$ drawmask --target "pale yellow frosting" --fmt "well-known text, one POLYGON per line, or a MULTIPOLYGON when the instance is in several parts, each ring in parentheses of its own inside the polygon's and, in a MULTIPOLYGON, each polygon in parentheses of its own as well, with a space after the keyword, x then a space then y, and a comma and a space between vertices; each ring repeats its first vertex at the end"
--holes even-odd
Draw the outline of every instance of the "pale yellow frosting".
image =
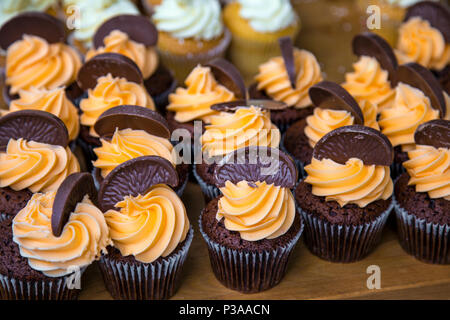
POLYGON ((416 192, 427 192, 430 198, 443 198, 450 201, 450 150, 447 148, 436 148, 432 146, 424 145, 417 145, 415 149, 408 152, 409 160, 404 162, 403 165, 406 169, 410 177, 408 185, 415 185, 416 192))
POLYGON ((312 158, 311 164, 306 166, 305 169, 308 175, 304 181, 312 186, 312 193, 317 196, 324 196, 327 201, 336 201, 342 207, 348 204, 355 204, 360 207, 364 207, 371 203, 381 199, 386 200, 392 195, 393 189, 393 183, 390 174, 390 168, 387 166, 369 165, 365 165, 360 159, 354 158, 349 159, 344 165, 337 163, 330 159, 325 159, 319 160, 312 158))
POLYGON ((175 120, 182 123, 200 119, 209 124, 212 115, 219 114, 215 111, 211 110, 210 106, 218 103, 231 101, 235 99, 234 93, 229 90, 224 86, 218 83, 214 77, 209 67, 203 67, 199 65, 191 71, 185 81, 186 88, 177 88, 175 92, 169 95, 169 104, 166 109, 175 113, 175 120))
POLYGON ((233 113, 229 113, 223 112, 216 116, 211 116, 211 124, 206 127, 205 133, 201 136, 202 151, 206 152, 210 157, 219 156, 224 156, 238 149, 250 146, 265 146, 274 148, 278 148, 280 140, 280 132, 276 126, 270 121, 270 113, 259 108, 252 106, 248 108, 239 108, 233 113))
POLYGON ((292 88, 285 66, 283 58, 280 56, 272 58, 267 62, 259 66, 259 72, 255 78, 258 90, 264 90, 269 96, 275 100, 284 102, 289 106, 293 106, 297 108, 304 108, 312 105, 308 93, 309 88, 322 80, 321 72, 319 64, 314 55, 308 51, 294 48, 295 75, 296 74, 295 88, 292 88))
POLYGON ((296 212, 294 198, 289 188, 285 188, 264 182, 255 182, 252 187, 247 181, 241 181, 235 184, 227 180, 224 187, 219 188, 223 195, 219 200, 218 204, 217 219, 224 219, 224 224, 226 229, 239 232, 242 239, 249 241, 256 241, 264 239, 274 239, 286 233, 292 225, 295 217, 296 212))
POLYGON ((146 263, 150 263, 161 257, 166 257, 173 252, 176 247, 185 239, 189 228, 189 222, 184 205, 181 200, 172 189, 164 185, 155 185, 144 195, 139 195, 136 197, 126 196, 124 200, 116 204, 117 210, 112 209, 105 212, 105 218, 109 228, 111 237, 116 248, 118 248, 123 256, 133 255, 136 260, 146 263))
POLYGON ((391 87, 388 77, 389 75, 387 71, 382 69, 379 63, 375 58, 366 56, 361 56, 357 62, 353 64, 354 71, 345 75, 346 80, 342 85, 357 101, 361 105, 363 101, 367 100, 376 105, 379 111, 386 107, 390 106, 394 102, 395 91, 391 87))
POLYGON ((109 52, 121 54, 129 58, 134 61, 141 71, 144 79, 149 78, 155 71, 158 65, 158 55, 154 47, 147 47, 140 43, 134 41, 129 38, 128 35, 119 30, 113 30, 110 34, 103 39, 104 45, 96 49, 92 47, 86 54, 86 61, 97 55, 104 53, 109 53, 109 52))
POLYGON ((53 114, 62 120, 66 126, 68 130, 70 140, 75 140, 79 132, 79 121, 78 110, 74 105, 67 97, 65 93, 64 87, 61 87, 53 89, 40 89, 32 87, 28 90, 19 90, 19 98, 10 102, 9 111, 30 110, 42 110, 53 114))
POLYGON ((69 175, 76 172, 80 172, 80 167, 77 159, 68 147, 64 147, 31 141, 27 141, 21 138, 17 140, 10 139, 7 146, 6 152, 0 152, 0 188, 9 187, 16 191, 21 190, 28 189, 34 193, 41 192, 56 191, 65 178, 69 175))
POLYGON ((445 39, 440 31, 431 26, 429 22, 418 17, 413 17, 399 27, 399 34, 396 53, 397 58, 400 64, 411 62, 419 63, 427 68, 440 70, 450 63, 450 44, 446 43, 445 39))
POLYGON ((110 243, 109 232, 102 212, 94 206, 87 195, 76 206, 59 237, 53 236, 51 222, 53 204, 56 192, 35 193, 25 207, 13 219, 13 241, 18 244, 21 256, 28 259, 28 263, 32 269, 39 271, 50 277, 58 277, 66 275, 89 265, 94 261, 99 259, 102 253, 106 253, 106 248, 110 243))
POLYGON ((150 134, 145 131, 128 129, 120 130, 116 129, 115 133, 110 141, 101 139, 102 146, 94 149, 94 151, 98 158, 93 163, 94 167, 101 169, 101 176, 106 177, 115 167, 124 162, 141 156, 155 155, 166 159, 175 165, 175 162, 172 154, 173 146, 169 140, 150 134))
POLYGON ((381 132, 387 136, 394 147, 401 145, 403 150, 406 151, 414 146, 414 132, 420 124, 435 119, 439 118, 439 111, 432 108, 429 98, 424 95, 422 91, 400 82, 396 88, 395 100, 392 106, 381 111, 378 123, 382 129, 381 132))
POLYGON ((81 66, 81 62, 80 58, 74 49, 62 43, 49 44, 46 40, 36 36, 32 36, 24 35, 22 40, 15 41, 7 50, 6 65, 6 84, 10 86, 10 94, 17 94, 20 89, 28 90, 32 87, 40 88, 53 89, 63 86, 67 86, 74 82, 81 66))

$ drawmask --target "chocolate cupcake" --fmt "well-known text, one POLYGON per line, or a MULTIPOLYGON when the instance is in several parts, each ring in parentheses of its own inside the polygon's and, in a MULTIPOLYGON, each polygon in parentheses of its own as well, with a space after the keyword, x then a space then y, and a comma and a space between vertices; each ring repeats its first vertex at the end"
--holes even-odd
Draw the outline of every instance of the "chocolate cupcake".
POLYGON ((97 260, 110 242, 107 226, 103 214, 95 205, 97 194, 91 175, 87 173, 74 173, 66 178, 57 191, 52 191, 34 194, 23 209, 11 220, 0 221, 0 300, 77 300, 81 278, 84 271, 93 261, 97 260))
POLYGON ((193 236, 193 230, 189 222, 184 205, 181 200, 169 186, 174 187, 179 184, 178 175, 173 165, 167 160, 157 156, 143 156, 125 162, 116 167, 102 182, 99 192, 99 203, 104 213, 113 243, 108 249, 108 254, 103 256, 99 263, 101 272, 107 289, 114 299, 129 300, 145 300, 168 299, 177 291, 181 277, 181 273, 193 236))
POLYGON ((175 188, 178 195, 181 196, 188 182, 189 168, 189 163, 182 163, 175 153, 173 146, 170 141, 170 131, 165 118, 156 112, 143 107, 127 105, 114 107, 106 111, 99 117, 94 125, 94 129, 100 137, 101 146, 93 149, 98 159, 93 162, 94 169, 93 175, 97 185, 99 186, 107 175, 115 168, 123 162, 142 156, 158 156, 167 160, 175 167, 179 177, 179 183, 175 188))
POLYGON ((79 85, 85 92, 78 104, 81 112, 80 121, 81 123, 79 143, 85 152, 89 170, 93 170, 90 161, 96 159, 92 148, 101 146, 100 140, 93 127, 96 121, 101 114, 107 110, 119 105, 137 105, 153 110, 155 109, 154 103, 144 86, 141 72, 138 66, 130 59, 118 53, 102 53, 88 60, 81 68, 78 74, 77 81, 79 85))
POLYGON ((118 15, 104 22, 97 30, 93 38, 93 43, 91 48, 86 54, 86 61, 99 54, 110 52, 122 54, 134 61, 141 71, 144 81, 144 85, 147 90, 154 101, 157 108, 160 112, 165 113, 165 107, 167 106, 169 93, 175 90, 176 82, 171 71, 162 65, 158 56, 156 45, 158 38, 158 32, 152 22, 146 17, 135 15, 118 15))
POLYGON ((281 148, 293 157, 300 173, 300 177, 306 177, 304 166, 310 164, 312 158, 313 148, 318 141, 326 134, 331 131, 340 127, 356 124, 365 125, 378 130, 376 105, 371 104, 369 101, 364 101, 361 107, 347 91, 337 84, 329 81, 323 81, 310 87, 309 95, 312 102, 315 107, 312 115, 296 122, 289 128, 283 136, 281 143, 281 148))
POLYGON ((205 131, 200 139, 203 155, 202 162, 194 165, 193 172, 202 190, 206 203, 220 195, 220 191, 215 184, 214 179, 214 173, 217 163, 221 161, 227 155, 239 149, 249 146, 257 146, 278 148, 281 136, 277 127, 271 122, 270 117, 271 107, 283 104, 267 100, 248 100, 246 101, 236 101, 214 105, 210 108, 221 113, 210 118, 210 124, 205 126, 205 131))
POLYGON ((395 185, 395 209, 397 220, 398 234, 401 246, 409 254, 424 262, 436 264, 450 264, 450 166, 449 162, 450 156, 450 120, 432 120, 419 126, 414 135, 416 148, 408 152, 409 159, 402 164, 408 171, 401 175, 395 185))
POLYGON ((391 196, 393 191, 393 183, 390 174, 390 167, 393 157, 392 146, 387 138, 375 129, 359 125, 352 125, 339 128, 325 135, 315 146, 311 163, 305 167, 308 176, 296 186, 295 198, 305 224, 305 243, 312 253, 323 259, 335 262, 352 262, 362 259, 374 249, 380 239, 383 229, 393 205, 391 196))
POLYGON ((214 177, 216 186, 220 189, 223 195, 207 203, 199 219, 200 231, 207 245, 212 269, 217 279, 226 287, 245 293, 253 293, 267 290, 277 285, 284 277, 289 259, 303 231, 303 222, 295 207, 295 202, 291 191, 297 180, 297 172, 294 164, 288 156, 277 149, 262 147, 249 147, 232 153, 216 167, 214 177))
POLYGON ((23 110, 9 113, 0 119, 0 220, 10 220, 25 206, 34 193, 56 191, 62 182, 68 175, 80 171, 80 167, 77 159, 68 146, 68 134, 67 129, 62 121, 51 113, 37 110, 23 110))
POLYGON ((297 121, 305 118, 313 113, 313 109, 308 92, 309 88, 322 80, 322 76, 319 63, 311 52, 294 48, 291 37, 284 37, 279 39, 279 43, 281 56, 274 57, 259 66, 259 72, 255 77, 256 82, 249 87, 249 96, 253 99, 268 99, 285 103, 285 108, 278 110, 274 110, 271 114, 272 122, 284 133, 290 125, 297 121))
POLYGON ((393 167, 392 170, 393 178, 398 177, 404 170, 401 164, 408 159, 406 152, 414 148, 414 132, 421 123, 440 118, 445 118, 446 114, 446 105, 445 98, 439 83, 434 77, 430 71, 418 64, 414 63, 409 63, 401 65, 397 68, 396 78, 398 83, 395 92, 395 96, 393 104, 389 107, 384 108, 379 115, 378 122, 381 128, 381 132, 387 136, 391 142, 395 150, 393 167))
POLYGON ((75 82, 78 71, 81 66, 81 58, 76 50, 65 44, 66 37, 64 24, 54 17, 42 12, 26 12, 15 16, 0 27, 0 47, 6 51, 5 84, 3 91, 3 97, 7 105, 13 99, 17 98, 20 90, 28 90, 32 88, 52 90, 63 86, 69 99, 74 100, 82 93, 75 82))

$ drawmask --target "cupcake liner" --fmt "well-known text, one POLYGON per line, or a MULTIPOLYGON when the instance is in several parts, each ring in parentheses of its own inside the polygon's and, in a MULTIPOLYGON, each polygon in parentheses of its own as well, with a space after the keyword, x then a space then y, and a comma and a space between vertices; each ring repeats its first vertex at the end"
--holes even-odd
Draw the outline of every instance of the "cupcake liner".
POLYGON ((407 253, 424 262, 434 264, 450 264, 450 225, 444 225, 428 222, 424 219, 419 218, 409 213, 401 207, 399 203, 394 198, 394 207, 396 215, 399 240, 402 247, 407 253))
POLYGON ((14 218, 14 215, 12 215, 4 213, 0 213, 0 222, 14 218))
POLYGON ((209 184, 204 181, 197 172, 195 163, 192 167, 192 171, 195 178, 200 186, 205 199, 205 202, 208 202, 213 199, 221 195, 221 193, 219 189, 214 185, 209 184))
POLYGON ((273 250, 251 251, 247 252, 228 248, 211 240, 202 228, 203 211, 199 219, 200 231, 208 247, 209 256, 212 269, 217 279, 227 288, 244 293, 255 293, 270 289, 278 284, 285 275, 288 262, 291 254, 303 231, 304 225, 302 221, 300 230, 290 242, 283 246, 279 246, 273 250))
POLYGON ((107 255, 102 257, 99 263, 100 269, 107 289, 115 300, 158 300, 167 299, 174 295, 179 285, 182 268, 186 259, 193 236, 193 229, 191 225, 189 232, 181 249, 175 253, 171 254, 160 262, 148 263, 141 263, 137 261, 134 265, 126 262, 118 261, 109 258, 107 255))
POLYGON ((350 225, 343 225, 333 224, 322 220, 306 212, 297 205, 297 209, 301 214, 305 222, 305 235, 304 240, 307 246, 312 253, 321 258, 333 262, 341 262, 343 263, 354 262, 362 259, 372 251, 378 243, 381 237, 383 228, 393 207, 393 201, 386 210, 381 215, 371 222, 356 226, 350 225))
POLYGON ((287 154, 292 158, 297 168, 299 177, 299 180, 306 178, 307 174, 304 168, 304 166, 303 162, 297 159, 285 148, 284 143, 285 137, 285 133, 283 133, 280 142, 280 149, 287 154))
POLYGON ((185 55, 177 55, 167 51, 163 51, 159 49, 159 53, 163 64, 169 69, 173 71, 177 80, 182 83, 195 66, 199 64, 204 64, 213 59, 226 56, 224 55, 230 43, 231 39, 231 35, 229 31, 225 29, 222 41, 214 48, 204 53, 196 54, 188 53, 185 55))

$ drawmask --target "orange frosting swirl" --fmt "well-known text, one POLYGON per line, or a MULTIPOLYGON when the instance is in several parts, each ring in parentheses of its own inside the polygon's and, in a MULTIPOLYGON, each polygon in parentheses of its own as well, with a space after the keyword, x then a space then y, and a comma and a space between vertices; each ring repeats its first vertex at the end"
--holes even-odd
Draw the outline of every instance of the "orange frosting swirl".
POLYGON ((274 148, 278 148, 280 140, 280 132, 276 126, 270 121, 270 113, 259 108, 252 106, 249 108, 239 108, 233 113, 229 113, 223 112, 219 115, 211 117, 211 124, 206 127, 206 132, 201 136, 202 151, 206 152, 210 157, 219 156, 224 156, 231 152, 244 147, 253 146, 266 146, 274 148))
POLYGON ((69 175, 76 172, 81 172, 78 161, 69 148, 31 141, 27 141, 21 138, 17 140, 10 139, 7 146, 6 152, 0 152, 0 188, 9 187, 16 191, 21 190, 28 189, 34 193, 39 192, 56 191, 65 178, 69 175))
POLYGON ((82 113, 80 120, 81 124, 87 126, 91 127, 90 135, 97 136, 92 127, 100 115, 107 110, 120 105, 136 105, 155 110, 154 102, 144 87, 136 83, 127 81, 125 78, 113 78, 110 73, 109 75, 98 78, 96 88, 88 90, 88 97, 81 100, 80 106, 82 113))
POLYGON ((164 185, 156 185, 149 190, 145 195, 139 195, 136 197, 126 196, 124 200, 116 204, 117 210, 110 209, 105 213, 105 217, 114 246, 118 248, 123 256, 132 255, 139 261, 146 263, 150 263, 161 257, 165 257, 172 253, 179 243, 183 242, 189 229, 189 222, 184 205, 180 199, 172 189, 164 185))
POLYGON ((321 72, 319 64, 314 55, 308 51, 304 50, 300 50, 295 48, 294 53, 295 72, 296 76, 295 88, 292 88, 285 66, 283 58, 280 56, 272 58, 267 62, 259 66, 259 72, 254 79, 258 82, 257 90, 264 90, 269 96, 275 100, 284 102, 289 106, 293 106, 297 108, 304 108, 311 105, 311 101, 308 94, 309 88, 322 80, 321 72))
POLYGON ((410 177, 408 185, 415 185, 416 192, 427 192, 430 198, 443 198, 450 201, 450 150, 447 148, 436 148, 432 146, 422 145, 417 145, 415 149, 408 152, 409 160, 404 162, 403 165, 406 169, 410 177))
POLYGON ((74 81, 81 66, 81 62, 80 58, 74 49, 62 43, 49 44, 46 40, 36 36, 32 36, 24 35, 22 40, 15 41, 7 50, 6 65, 6 84, 10 86, 10 94, 17 94, 20 89, 28 90, 32 87, 50 89, 54 89, 58 87, 70 85, 74 81))
POLYGON ((18 244, 22 257, 27 258, 30 267, 50 277, 59 277, 69 274, 86 266, 99 259, 102 253, 106 253, 106 247, 111 243, 105 219, 101 211, 93 205, 87 195, 76 206, 59 237, 53 236, 51 224, 52 209, 56 191, 52 192, 34 194, 25 207, 15 217, 13 221, 13 241, 18 244))
POLYGON ((70 140, 75 140, 79 132, 79 121, 78 110, 74 105, 67 97, 65 93, 64 87, 61 87, 53 89, 40 89, 32 87, 28 90, 20 90, 18 99, 11 101, 9 108, 10 112, 29 109, 46 111, 55 115, 63 121, 68 130, 70 140))
POLYGON ((418 17, 413 17, 399 27, 399 36, 395 53, 400 64, 411 62, 416 62, 428 68, 433 69, 440 70, 450 63, 450 44, 446 43, 444 38, 440 31, 431 26, 429 22, 418 17))
POLYGON ((212 115, 218 114, 217 112, 210 109, 210 106, 218 103, 231 101, 235 99, 234 93, 223 86, 216 81, 209 67, 203 67, 199 65, 191 71, 185 81, 186 88, 177 88, 175 92, 169 95, 169 104, 166 108, 170 111, 175 112, 175 120, 182 123, 189 122, 193 120, 200 119, 209 124, 212 115))
POLYGON ((128 129, 120 130, 116 129, 115 133, 110 141, 101 139, 102 146, 94 149, 94 151, 98 158, 95 162, 93 162, 94 167, 101 169, 101 176, 106 177, 115 167, 124 162, 141 156, 152 155, 159 156, 166 159, 175 165, 175 162, 172 155, 173 146, 169 140, 150 134, 145 131, 128 129))
POLYGON ((366 100, 360 102, 360 108, 363 114, 364 118, 364 125, 370 127, 379 131, 381 129, 380 128, 377 121, 378 109, 376 105, 371 103, 370 101, 364 101, 366 100))
POLYGON ((141 71, 144 78, 145 79, 149 78, 155 71, 158 65, 158 56, 154 47, 147 47, 140 43, 134 41, 129 38, 128 35, 118 30, 113 30, 110 34, 103 39, 104 46, 97 48, 98 49, 92 48, 86 53, 86 61, 97 55, 110 52, 114 53, 118 53, 128 57, 129 58, 134 61, 141 71))
POLYGON ((391 87, 387 71, 382 69, 379 63, 375 58, 366 56, 361 56, 359 60, 353 65, 354 71, 345 75, 346 81, 341 85, 356 99, 359 104, 366 100, 377 106, 379 111, 393 103, 395 92, 391 87))
POLYGON ((400 145, 405 152, 414 146, 414 132, 420 124, 435 119, 439 118, 439 111, 432 108, 429 98, 424 95, 423 92, 404 83, 399 83, 396 88, 395 100, 392 106, 381 111, 378 123, 382 129, 382 133, 388 137, 394 147, 400 145))
POLYGON ((330 159, 326 159, 318 160, 313 158, 311 164, 306 166, 305 169, 308 175, 304 181, 312 186, 312 193, 317 196, 324 196, 327 201, 337 201, 341 207, 353 203, 360 207, 364 207, 371 203, 381 199, 386 200, 392 195, 393 189, 393 183, 390 174, 390 169, 388 166, 366 165, 360 159, 354 158, 349 159, 344 165, 337 163, 330 159))
POLYGON ((246 181, 241 181, 235 184, 227 180, 224 187, 220 189, 223 195, 218 202, 217 220, 224 218, 224 222, 225 228, 231 231, 238 231, 242 240, 253 241, 257 241, 263 239, 274 239, 284 234, 289 230, 293 223, 296 212, 294 198, 290 190, 285 188, 264 182, 255 182, 253 187, 246 181))

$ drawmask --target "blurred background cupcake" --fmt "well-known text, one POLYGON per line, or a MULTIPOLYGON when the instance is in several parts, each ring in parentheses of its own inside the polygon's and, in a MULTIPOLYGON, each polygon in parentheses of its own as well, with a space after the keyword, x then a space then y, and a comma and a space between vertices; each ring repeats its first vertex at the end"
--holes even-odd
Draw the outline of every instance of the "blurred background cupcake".
POLYGON ((175 73, 175 78, 181 83, 189 73, 197 64, 201 64, 218 57, 223 57, 231 39, 229 32, 225 29, 222 21, 220 5, 217 0, 164 0, 160 5, 155 7, 152 19, 156 26, 159 32, 158 45, 159 52, 163 63, 175 73))
POLYGON ((280 55, 280 51, 277 40, 281 37, 290 36, 294 40, 300 29, 300 21, 293 9, 289 0, 239 0, 231 2, 224 7, 223 17, 226 25, 232 35, 232 41, 229 53, 229 57, 234 65, 240 70, 247 82, 252 80, 252 78, 258 71, 258 66, 270 59, 272 57, 280 55))
POLYGON ((2 0, 0 3, 0 26, 15 15, 27 11, 41 11, 56 16, 58 13, 58 0, 2 0))

